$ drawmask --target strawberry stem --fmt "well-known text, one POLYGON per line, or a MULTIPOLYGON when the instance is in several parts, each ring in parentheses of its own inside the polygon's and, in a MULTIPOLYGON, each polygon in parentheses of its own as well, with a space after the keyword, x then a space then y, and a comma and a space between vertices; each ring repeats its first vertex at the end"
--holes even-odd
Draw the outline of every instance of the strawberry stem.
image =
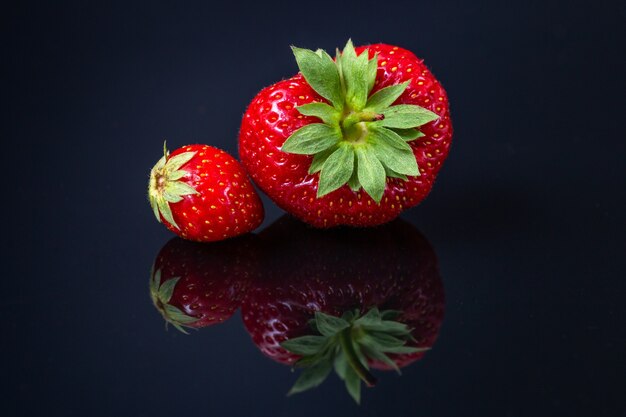
POLYGON ((347 115, 342 122, 342 126, 346 129, 357 123, 362 122, 368 122, 384 120, 384 115, 369 111, 364 111, 360 112, 354 112, 347 115))
POLYGON ((345 354, 349 364, 363 382, 369 387, 375 386, 377 380, 369 371, 360 360, 352 342, 351 333, 352 328, 348 327, 339 333, 339 338, 340 344, 345 354))

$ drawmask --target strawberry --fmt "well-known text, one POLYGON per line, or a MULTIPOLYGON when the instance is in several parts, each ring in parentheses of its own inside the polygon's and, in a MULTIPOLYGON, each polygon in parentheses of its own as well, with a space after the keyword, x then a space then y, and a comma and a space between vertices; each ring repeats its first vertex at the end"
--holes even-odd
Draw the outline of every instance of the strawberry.
POLYGON ((154 304, 165 320, 179 330, 185 333, 184 327, 198 328, 220 323, 231 317, 238 308, 250 281, 250 270, 254 267, 248 252, 253 236, 243 236, 236 239, 208 244, 195 243, 178 238, 173 238, 161 249, 155 260, 150 281, 150 293, 154 304))
POLYGON ((253 341, 264 354, 279 363, 305 368, 290 393, 296 393, 320 384, 334 367, 357 403, 360 397, 360 380, 372 386, 376 381, 368 368, 399 369, 422 357, 425 350, 434 344, 443 318, 444 294, 434 252, 424 237, 408 223, 398 220, 379 228, 363 229, 340 229, 324 232, 309 228, 290 217, 284 217, 259 234, 262 246, 262 274, 253 281, 241 308, 244 324, 253 341))
POLYGON ((264 89, 254 98, 243 117, 239 138, 239 152, 242 163, 254 181, 278 206, 313 226, 324 228, 340 225, 370 226, 384 223, 393 219, 403 210, 416 205, 426 197, 448 152, 452 135, 452 129, 446 92, 420 59, 408 50, 385 44, 354 48, 350 40, 341 54, 338 50, 334 61, 326 52, 292 48, 300 70, 298 74, 264 89))
POLYGON ((238 161, 224 151, 205 145, 186 145, 169 154, 164 145, 164 155, 151 170, 148 193, 150 203, 158 221, 164 223, 168 229, 183 238, 190 240, 208 242, 229 238, 252 231, 260 225, 264 216, 263 205, 238 161))

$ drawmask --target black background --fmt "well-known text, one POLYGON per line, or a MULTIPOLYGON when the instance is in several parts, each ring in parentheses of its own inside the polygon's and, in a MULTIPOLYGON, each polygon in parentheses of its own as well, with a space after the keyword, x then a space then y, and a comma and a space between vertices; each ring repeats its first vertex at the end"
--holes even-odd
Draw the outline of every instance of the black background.
MULTIPOLYGON (((12 415, 80 416, 262 415, 475 416, 624 416, 625 346, 624 272, 625 238, 624 50, 626 7, 616 2, 527 1, 287 2, 169 2, 137 3, 23 2, 1 12, 3 87, 2 99, 3 237, 2 336, 0 408, 12 415), (245 107, 258 90, 297 71, 288 45, 334 50, 350 37, 358 44, 385 42, 412 50, 425 61, 449 92, 455 133, 451 153, 428 200, 402 216, 418 227, 436 248, 446 290, 446 317, 435 349, 400 377, 385 374, 377 388, 365 391, 363 404, 357 408, 334 377, 314 391, 290 398, 283 396, 296 377, 287 369, 264 358, 251 343, 237 315, 223 325, 186 335, 166 331, 148 296, 149 271, 154 256, 171 235, 155 221, 146 200, 147 172, 160 156, 163 138, 173 149, 188 143, 207 143, 237 154, 237 131, 245 107)), ((282 212, 265 199, 267 226, 282 212)))

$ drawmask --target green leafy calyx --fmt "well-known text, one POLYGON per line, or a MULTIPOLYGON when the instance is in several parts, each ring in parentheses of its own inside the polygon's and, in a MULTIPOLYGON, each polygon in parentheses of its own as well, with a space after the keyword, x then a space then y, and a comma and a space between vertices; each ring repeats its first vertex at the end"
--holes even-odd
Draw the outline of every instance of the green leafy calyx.
POLYGON ((189 173, 181 168, 195 156, 196 152, 183 152, 171 158, 164 142, 163 156, 151 170, 148 191, 149 200, 155 216, 160 223, 161 217, 174 227, 180 229, 173 217, 170 204, 182 201, 184 196, 189 195, 197 194, 197 190, 181 180, 189 173))
POLYGON ((436 114, 417 105, 392 105, 407 88, 409 81, 380 89, 375 94, 370 94, 375 83, 378 64, 377 55, 370 59, 367 49, 357 56, 353 43, 349 40, 342 52, 337 51, 335 60, 323 50, 315 51, 292 47, 300 71, 312 88, 329 103, 314 102, 300 106, 296 109, 303 115, 317 117, 322 122, 309 124, 295 131, 283 144, 282 151, 289 153, 315 156, 308 172, 312 174, 319 172, 318 198, 328 194, 346 184, 355 192, 362 188, 379 204, 385 189, 387 176, 407 180, 409 176, 419 176, 420 172, 409 142, 424 135, 417 128, 438 118, 436 114))
POLYGON ((162 271, 160 270, 153 271, 150 283, 150 294, 154 305, 164 318, 167 324, 172 324, 175 328, 183 333, 189 334, 184 328, 197 321, 199 319, 187 315, 177 307, 169 304, 176 286, 181 277, 174 277, 162 283, 161 284, 162 271))
POLYGON ((290 352, 302 356, 293 366, 304 369, 288 395, 308 390, 321 384, 330 373, 333 368, 337 374, 345 383, 346 389, 356 402, 360 402, 361 380, 369 387, 376 385, 376 378, 369 372, 368 360, 382 361, 399 372, 398 365, 387 355, 391 353, 398 354, 420 352, 428 349, 407 346, 407 342, 412 341, 411 330, 407 325, 395 320, 399 313, 391 310, 380 312, 376 306, 361 316, 358 311, 348 311, 340 318, 317 311, 311 323, 317 334, 307 335, 287 340, 281 346, 290 352))

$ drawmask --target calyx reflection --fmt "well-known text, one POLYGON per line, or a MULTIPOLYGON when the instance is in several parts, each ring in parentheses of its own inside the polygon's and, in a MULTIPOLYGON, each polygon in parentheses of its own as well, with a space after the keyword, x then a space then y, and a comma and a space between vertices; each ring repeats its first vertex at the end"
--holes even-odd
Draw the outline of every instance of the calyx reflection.
POLYGON ((284 217, 259 234, 261 246, 261 267, 242 304, 243 321, 254 342, 265 355, 278 362, 303 369, 290 393, 298 393, 319 385, 334 369, 355 401, 360 402, 361 380, 370 387, 377 383, 371 368, 382 370, 399 370, 422 357, 435 343, 444 314, 444 292, 434 251, 425 238, 409 223, 399 220, 377 228, 365 229, 315 230, 289 217, 284 217))
POLYGON ((150 283, 150 294, 154 305, 168 324, 185 333, 185 328, 199 328, 223 322, 231 317, 239 307, 251 280, 251 271, 255 269, 254 258, 250 256, 254 236, 248 235, 228 241, 206 244, 187 241, 179 238, 173 238, 161 249, 154 262, 150 283))

